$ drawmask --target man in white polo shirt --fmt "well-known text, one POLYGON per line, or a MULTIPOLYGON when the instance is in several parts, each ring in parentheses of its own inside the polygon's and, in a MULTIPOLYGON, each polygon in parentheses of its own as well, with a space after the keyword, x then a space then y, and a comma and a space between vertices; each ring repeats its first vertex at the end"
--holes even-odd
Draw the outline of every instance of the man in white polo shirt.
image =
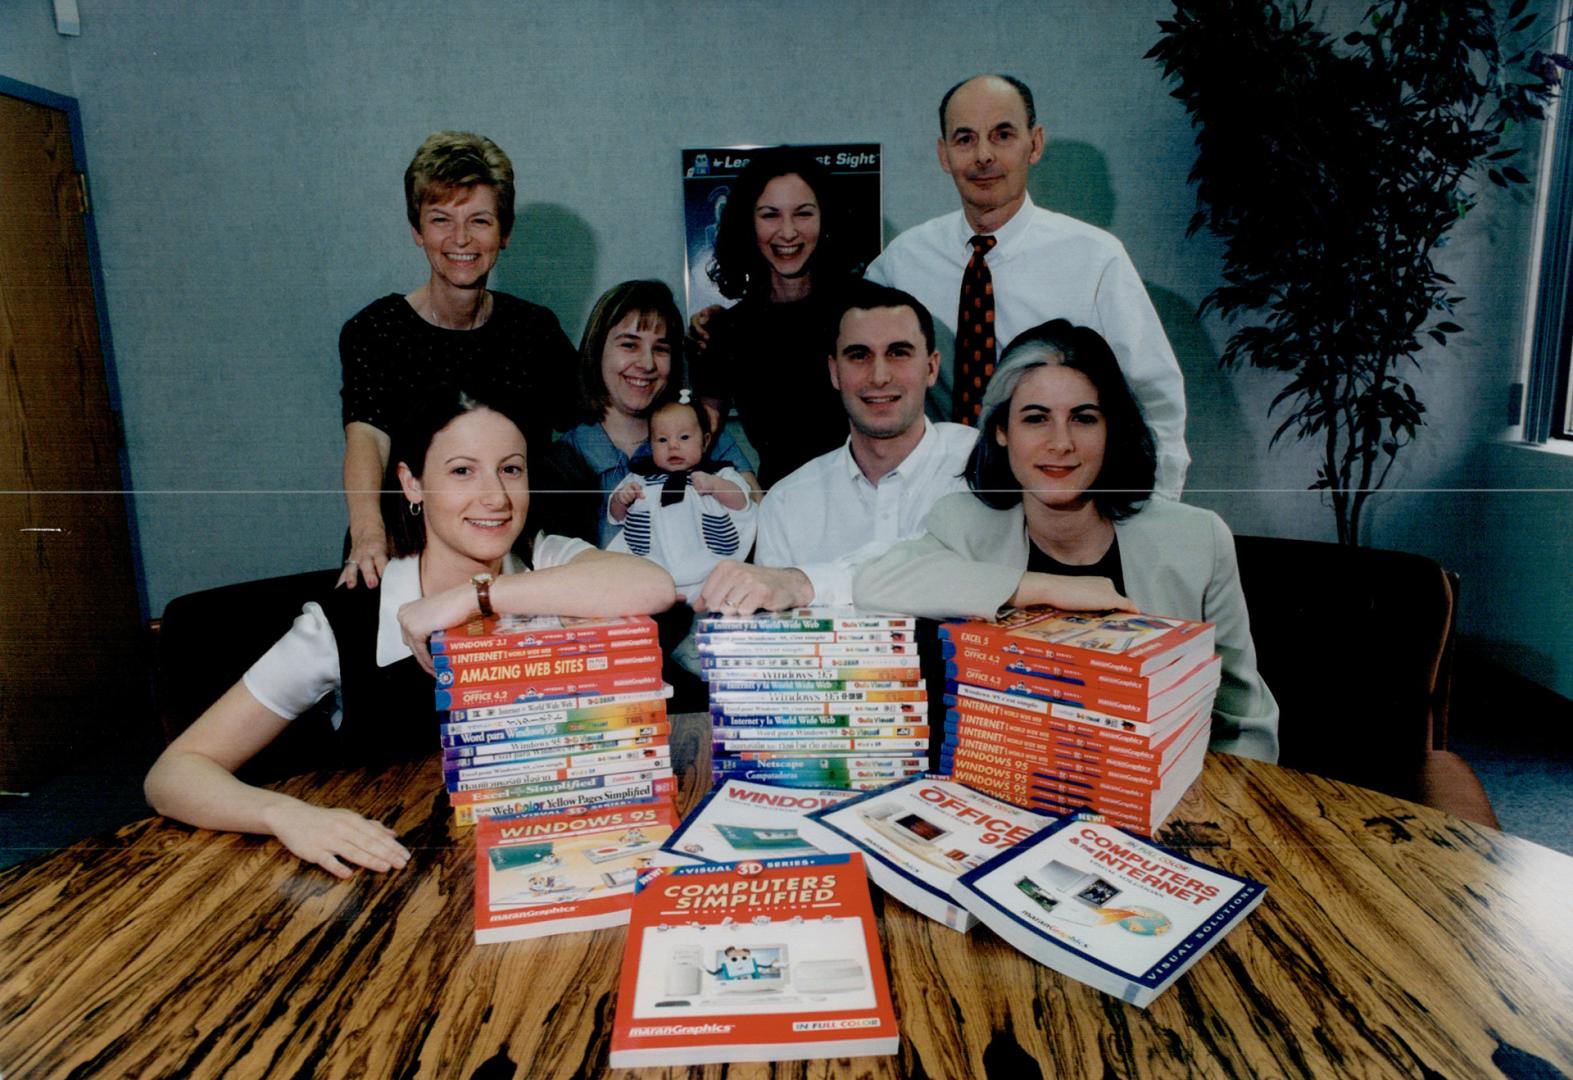
POLYGON ((755 563, 722 562, 690 601, 698 609, 731 613, 805 606, 850 604, 852 575, 858 563, 881 554, 896 542, 922 534, 929 509, 941 496, 966 489, 963 472, 977 435, 971 427, 924 418, 925 397, 937 376, 940 362, 929 312, 909 294, 869 282, 860 282, 849 291, 828 366, 850 420, 850 437, 841 448, 813 459, 774 485, 761 504, 755 563))
POLYGON ((1017 78, 986 74, 958 83, 940 102, 939 163, 958 189, 962 209, 913 227, 900 235, 868 269, 867 278, 911 293, 957 334, 952 362, 943 366, 930 404, 934 414, 972 424, 998 356, 1016 334, 1057 317, 1093 328, 1109 342, 1152 430, 1158 448, 1157 492, 1178 499, 1190 461, 1184 437, 1186 411, 1182 373, 1146 290, 1121 243, 1109 233, 1065 215, 1034 206, 1027 191, 1028 172, 1044 153, 1044 131, 1037 119, 1030 89, 1017 78))

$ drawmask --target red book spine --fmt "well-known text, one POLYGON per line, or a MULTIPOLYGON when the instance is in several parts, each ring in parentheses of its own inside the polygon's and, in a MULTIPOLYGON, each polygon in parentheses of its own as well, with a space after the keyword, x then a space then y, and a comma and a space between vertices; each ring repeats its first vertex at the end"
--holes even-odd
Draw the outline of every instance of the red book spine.
POLYGON ((654 636, 604 641, 579 642, 554 645, 511 646, 432 654, 436 668, 457 669, 495 663, 547 660, 561 657, 658 648, 658 641, 654 636))
POLYGON ((1141 676, 1165 665, 1165 655, 1172 654, 1171 659, 1200 642, 1212 640, 1212 624, 1196 622, 1186 622, 1123 653, 1108 652, 1061 642, 1051 642, 1031 635, 1029 631, 1034 622, 1042 622, 1055 617, 1058 613, 1046 611, 1036 619, 1029 617, 1010 628, 990 622, 976 621, 947 625, 944 634, 958 644, 978 645, 993 651, 1016 652, 1086 669, 1130 676, 1141 676))
POLYGON ((439 689, 436 693, 436 709, 466 709, 502 705, 543 698, 613 694, 659 689, 663 685, 659 666, 643 671, 624 671, 594 676, 565 676, 558 678, 535 678, 519 682, 439 689))
POLYGON ((994 718, 974 715, 967 707, 959 705, 951 711, 956 719, 946 726, 956 740, 984 744, 997 741, 1009 746, 1030 746, 1063 756, 1085 755, 1090 758, 1118 759, 1129 762, 1166 764, 1176 756, 1183 736, 1198 719, 1204 719, 1211 715, 1202 707, 1169 729, 1160 738, 1134 737, 1122 733, 1050 719, 1040 727, 994 718))
POLYGON ((1003 672, 1012 665, 1040 678, 1055 679, 1065 683, 1100 688, 1113 695, 1130 697, 1134 700, 1144 700, 1152 695, 1153 678, 1139 675, 1125 675, 1097 670, 1030 655, 1007 652, 974 644, 954 644, 954 661, 1003 672))
POLYGON ((1157 786, 1153 778, 1136 776, 1122 772, 1120 778, 1109 777, 1103 770, 1090 767, 1062 767, 1041 759, 1029 761, 1005 755, 959 750, 943 759, 954 768, 977 768, 999 777, 1006 782, 1025 785, 1038 789, 1066 792, 1101 791, 1137 798, 1150 799, 1157 786))
POLYGON ((1140 776, 1154 782, 1162 771, 1160 763, 1112 756, 1063 747, 1053 740, 1038 741, 960 730, 945 745, 949 753, 961 753, 976 745, 987 745, 1004 753, 1041 762, 1048 768, 1080 770, 1096 770, 1100 775, 1110 771, 1140 776))
POLYGON ((475 686, 502 685, 528 681, 575 676, 593 678, 612 673, 660 670, 663 656, 658 648, 622 653, 599 653, 562 656, 533 660, 520 660, 457 666, 437 672, 437 684, 440 689, 466 688, 475 686))
POLYGON ((629 616, 617 618, 576 620, 566 625, 512 631, 500 634, 495 631, 500 616, 491 616, 437 632, 432 639, 432 651, 454 654, 478 651, 573 643, 606 642, 634 638, 654 639, 658 636, 654 621, 647 616, 629 616))

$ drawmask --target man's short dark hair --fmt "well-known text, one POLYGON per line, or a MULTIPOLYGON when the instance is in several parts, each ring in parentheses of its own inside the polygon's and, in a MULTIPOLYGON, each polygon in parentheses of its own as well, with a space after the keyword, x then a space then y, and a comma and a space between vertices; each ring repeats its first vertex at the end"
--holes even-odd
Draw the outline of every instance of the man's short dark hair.
POLYGON ((848 311, 887 308, 910 308, 914 313, 924 340, 925 357, 935 352, 935 335, 933 318, 924 305, 909 293, 865 279, 857 279, 843 294, 840 311, 832 326, 832 332, 827 351, 832 357, 836 355, 841 323, 848 311))
POLYGON ((956 91, 966 84, 979 78, 988 77, 998 78, 1016 90, 1023 103, 1029 132, 1037 123, 1034 97, 1029 87, 1020 79, 1012 75, 1001 73, 990 73, 983 75, 977 75, 966 78, 952 86, 943 96, 939 106, 939 119, 942 139, 947 137, 946 116, 949 102, 956 91))

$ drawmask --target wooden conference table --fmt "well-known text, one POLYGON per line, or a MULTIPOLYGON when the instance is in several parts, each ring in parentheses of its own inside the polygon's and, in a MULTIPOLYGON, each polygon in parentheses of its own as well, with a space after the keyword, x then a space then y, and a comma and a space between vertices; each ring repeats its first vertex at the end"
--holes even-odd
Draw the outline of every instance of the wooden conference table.
MULTIPOLYGON (((1160 836, 1202 860, 1269 883, 1267 899, 1245 923, 1143 1012, 1028 961, 981 927, 963 936, 886 899, 882 905, 883 940, 902 1037, 897 1057, 707 1068, 708 1075, 1013 1077, 1113 1075, 1362 1076, 1573 1076, 1573 859, 1401 800, 1244 759, 1215 755, 1160 836)), ((374 775, 358 772, 297 777, 285 789, 390 822, 416 854, 404 871, 340 881, 297 862, 272 841, 200 832, 152 818, 0 873, 0 1076, 289 1076, 578 1077, 604 1074, 624 932, 620 929, 479 947, 473 946, 473 847, 469 832, 452 826, 434 759, 374 775)), ((709 773, 705 717, 685 715, 673 726, 684 810, 699 796, 709 773)))

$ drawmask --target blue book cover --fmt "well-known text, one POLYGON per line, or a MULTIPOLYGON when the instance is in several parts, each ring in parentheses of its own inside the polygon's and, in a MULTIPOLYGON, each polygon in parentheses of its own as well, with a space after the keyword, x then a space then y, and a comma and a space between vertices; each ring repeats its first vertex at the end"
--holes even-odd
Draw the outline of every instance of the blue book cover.
POLYGON ((1013 946, 1049 967, 1143 1008, 1239 923, 1263 898, 1267 886, 1201 863, 1126 830, 1094 819, 1074 816, 1064 818, 957 878, 951 891, 954 899, 1013 946))

